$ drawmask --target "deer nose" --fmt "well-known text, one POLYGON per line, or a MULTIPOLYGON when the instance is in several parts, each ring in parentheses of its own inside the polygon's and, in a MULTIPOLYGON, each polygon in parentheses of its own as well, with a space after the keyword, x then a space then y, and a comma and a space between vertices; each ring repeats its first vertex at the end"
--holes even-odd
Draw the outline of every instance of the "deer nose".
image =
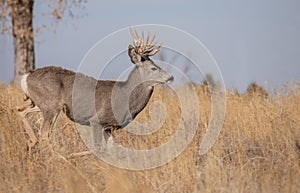
POLYGON ((168 78, 166 82, 168 83, 172 83, 174 79, 174 77, 172 76, 168 78))

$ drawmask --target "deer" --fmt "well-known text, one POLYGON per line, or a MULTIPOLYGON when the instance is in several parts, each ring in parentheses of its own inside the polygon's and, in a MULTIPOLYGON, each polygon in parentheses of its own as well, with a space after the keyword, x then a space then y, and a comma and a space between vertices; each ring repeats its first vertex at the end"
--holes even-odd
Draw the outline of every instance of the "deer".
POLYGON ((125 81, 107 80, 97 80, 94 78, 59 67, 51 66, 36 69, 23 75, 21 79, 21 87, 25 94, 23 105, 17 107, 25 127, 25 130, 29 136, 28 147, 32 148, 39 140, 26 118, 28 113, 41 111, 43 113, 44 121, 39 131, 40 138, 47 138, 49 131, 55 122, 57 117, 60 112, 64 112, 70 120, 81 125, 90 126, 97 137, 102 136, 106 142, 112 139, 112 131, 126 127, 143 110, 149 101, 153 93, 155 86, 161 84, 169 84, 175 79, 172 75, 157 65, 149 58, 159 52, 161 45, 154 44, 155 34, 151 39, 149 31, 146 39, 143 31, 141 37, 134 28, 129 30, 133 40, 133 45, 128 45, 128 55, 131 61, 135 66, 125 81), (73 92, 74 84, 80 92, 73 92), (90 102, 93 98, 94 102, 90 102))

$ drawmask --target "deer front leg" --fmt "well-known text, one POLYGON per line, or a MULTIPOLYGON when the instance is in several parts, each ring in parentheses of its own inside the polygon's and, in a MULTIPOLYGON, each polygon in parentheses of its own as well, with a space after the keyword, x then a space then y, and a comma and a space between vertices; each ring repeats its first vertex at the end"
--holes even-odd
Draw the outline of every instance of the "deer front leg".
POLYGON ((115 130, 115 128, 113 127, 107 127, 109 128, 105 128, 104 131, 104 136, 106 144, 106 146, 108 149, 113 147, 113 133, 115 130))
POLYGON ((90 150, 81 152, 71 153, 71 154, 66 157, 68 158, 73 158, 80 157, 93 154, 100 157, 106 148, 107 140, 109 137, 97 120, 90 120, 90 132, 85 133, 85 140, 84 140, 87 146, 90 150))
POLYGON ((97 156, 101 156, 107 148, 109 148, 108 144, 112 139, 111 135, 110 137, 110 132, 111 130, 106 128, 106 129, 101 126, 97 118, 95 119, 91 118, 93 119, 89 119, 91 132, 88 132, 87 136, 88 135, 86 140, 84 140, 87 146, 90 150, 81 152, 72 153, 66 158, 73 158, 80 157, 93 154, 97 156))
POLYGON ((95 152, 100 153, 102 153, 105 148, 106 148, 107 144, 107 140, 109 137, 107 133, 106 133, 104 129, 100 124, 98 120, 91 120, 90 123, 92 128, 91 143, 92 148, 94 148, 95 152))

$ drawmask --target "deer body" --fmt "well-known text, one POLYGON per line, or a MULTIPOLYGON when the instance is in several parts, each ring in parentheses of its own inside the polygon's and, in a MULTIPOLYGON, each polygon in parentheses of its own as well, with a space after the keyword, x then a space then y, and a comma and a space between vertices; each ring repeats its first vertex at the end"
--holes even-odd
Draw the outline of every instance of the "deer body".
POLYGON ((142 83, 134 88, 131 87, 131 81, 136 81, 136 76, 131 75, 126 82, 107 81, 99 80, 58 67, 50 66, 51 67, 40 68, 29 73, 23 81, 22 88, 34 103, 36 105, 40 108, 44 115, 44 118, 51 123, 57 114, 61 111, 63 106, 66 105, 66 114, 71 120, 84 125, 90 125, 90 121, 97 118, 103 127, 114 127, 119 128, 127 125, 130 121, 134 119, 139 112, 143 110, 150 98, 154 89, 152 81, 142 83), (115 102, 121 105, 125 105, 129 104, 129 108, 123 107, 118 109, 129 109, 129 112, 119 112, 120 116, 124 115, 124 120, 118 121, 116 118, 112 108, 112 91, 115 85, 118 95, 115 102), (77 74, 77 79, 81 80, 77 82, 83 83, 78 85, 82 91, 79 96, 72 96, 75 77, 77 74), (75 118, 73 114, 74 111, 79 112, 75 118), (129 97, 129 102, 123 100, 129 97), (72 103, 75 97, 76 102, 72 103), (95 99, 95 103, 90 101, 95 99), (130 119, 128 119, 128 114, 130 115, 130 119), (94 110, 96 108, 96 115, 94 110))
MULTIPOLYGON (((37 69, 28 73, 22 78, 21 85, 24 91, 32 101, 31 108, 37 106, 43 112, 44 118, 43 129, 48 130, 55 120, 59 112, 63 110, 66 115, 73 121, 80 124, 91 126, 95 133, 102 132, 105 139, 109 137, 111 131, 125 127, 131 121, 142 111, 147 104, 153 92, 154 86, 158 84, 172 82, 173 76, 160 68, 148 57, 158 52, 159 47, 153 50, 149 50, 154 46, 148 47, 135 43, 135 47, 129 46, 128 53, 131 60, 136 66, 131 72, 126 81, 113 81, 97 80, 93 78, 58 67, 53 66, 37 69)), ((28 129, 27 129, 28 133, 34 133, 28 129)))

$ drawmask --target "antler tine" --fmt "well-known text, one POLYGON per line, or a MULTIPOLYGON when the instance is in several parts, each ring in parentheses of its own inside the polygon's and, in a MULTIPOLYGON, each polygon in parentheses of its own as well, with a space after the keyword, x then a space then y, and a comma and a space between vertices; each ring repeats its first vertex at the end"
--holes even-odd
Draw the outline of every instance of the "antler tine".
POLYGON ((130 33, 133 40, 135 39, 135 36, 133 31, 131 27, 130 29, 130 33))
POLYGON ((152 49, 155 45, 146 45, 145 48, 146 52, 148 49, 148 51, 152 49))
POLYGON ((144 43, 144 31, 142 31, 142 36, 141 38, 142 42, 142 46, 141 44, 142 48, 145 44, 144 43))
POLYGON ((154 38, 155 40, 155 35, 153 36, 151 41, 149 41, 150 36, 150 32, 148 32, 147 40, 146 41, 145 46, 145 50, 148 51, 154 47, 157 42, 153 44, 154 38))
POLYGON ((161 46, 162 45, 160 45, 154 49, 154 48, 157 43, 158 42, 153 43, 155 39, 156 35, 155 33, 151 39, 150 34, 150 32, 148 32, 147 38, 145 42, 145 35, 143 30, 142 33, 141 38, 139 35, 136 29, 132 28, 130 28, 130 32, 133 39, 133 42, 136 52, 142 56, 152 56, 156 54, 159 50, 161 46), (151 40, 151 41, 148 40, 152 39, 151 40))
POLYGON ((148 45, 150 36, 150 32, 148 30, 147 40, 146 41, 146 45, 148 45))
POLYGON ((134 46, 137 46, 137 38, 135 36, 134 32, 132 28, 130 28, 130 33, 132 37, 134 46))
POLYGON ((135 34, 137 39, 139 39, 139 36, 136 30, 137 29, 133 29, 133 30, 135 34))
POLYGON ((141 38, 139 36, 135 28, 134 30, 134 34, 135 32, 137 42, 137 46, 140 47, 142 44, 141 38))
POLYGON ((150 41, 149 45, 153 45, 153 42, 156 36, 156 34, 153 35, 155 36, 153 36, 151 41, 150 41))
MULTIPOLYGON (((148 56, 153 56, 154 55, 159 51, 162 44, 162 42, 158 47, 152 50, 148 53, 148 56)), ((154 45, 153 44, 153 46, 154 46, 154 45)))

